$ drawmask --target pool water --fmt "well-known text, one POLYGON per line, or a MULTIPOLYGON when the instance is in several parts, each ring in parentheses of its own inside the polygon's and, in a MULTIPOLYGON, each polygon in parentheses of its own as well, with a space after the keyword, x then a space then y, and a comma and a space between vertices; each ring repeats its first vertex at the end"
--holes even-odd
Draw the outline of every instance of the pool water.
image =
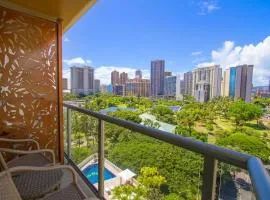
MULTIPOLYGON (((98 183, 98 164, 92 164, 94 165, 89 165, 88 167, 83 170, 83 173, 92 184, 98 183)), ((115 175, 107 169, 105 167, 104 172, 104 180, 107 180, 115 177, 115 175)))

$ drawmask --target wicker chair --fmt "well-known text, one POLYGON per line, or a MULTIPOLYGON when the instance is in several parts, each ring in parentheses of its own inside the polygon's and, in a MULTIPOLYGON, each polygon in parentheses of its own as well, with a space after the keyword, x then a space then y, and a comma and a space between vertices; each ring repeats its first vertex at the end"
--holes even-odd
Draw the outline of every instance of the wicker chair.
POLYGON ((70 166, 60 165, 59 166, 45 167, 17 167, 11 168, 0 173, 0 200, 21 200, 26 198, 21 196, 20 190, 14 183, 14 179, 13 174, 19 174, 26 173, 28 177, 29 183, 35 179, 34 181, 37 182, 41 183, 34 186, 30 184, 28 185, 27 192, 30 194, 28 195, 35 194, 39 196, 43 196, 41 198, 31 197, 31 199, 48 200, 90 200, 84 193, 80 188, 78 184, 77 185, 77 180, 76 175, 73 169, 70 166), (45 173, 49 175, 54 172, 61 170, 66 170, 72 173, 72 182, 68 184, 65 181, 66 187, 56 190, 52 190, 49 194, 44 194, 44 188, 40 187, 40 185, 46 185, 50 186, 51 183, 46 184, 48 180, 41 178, 45 176, 41 176, 37 181, 36 176, 32 177, 33 172, 38 173, 45 173))
POLYGON ((48 166, 55 165, 55 156, 53 151, 49 149, 40 149, 39 143, 36 141, 32 139, 12 139, 0 138, 0 142, 13 143, 11 144, 18 143, 30 143, 34 144, 35 147, 36 145, 36 150, 32 150, 32 149, 26 151, 7 148, 0 148, 0 163, 5 170, 12 167, 23 166, 37 166, 35 167, 48 166), (8 153, 18 155, 15 158, 8 162, 6 162, 4 158, 3 153, 8 153), (48 155, 49 153, 50 157, 48 155))

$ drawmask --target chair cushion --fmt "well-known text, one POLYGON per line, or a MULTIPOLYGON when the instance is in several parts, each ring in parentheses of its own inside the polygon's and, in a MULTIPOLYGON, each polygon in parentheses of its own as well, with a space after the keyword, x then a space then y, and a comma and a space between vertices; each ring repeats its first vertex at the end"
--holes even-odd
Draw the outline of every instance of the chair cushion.
POLYGON ((23 199, 34 199, 39 198, 45 195, 54 191, 59 185, 60 184, 63 173, 62 169, 54 169, 56 170, 40 171, 27 171, 14 174, 12 174, 12 178, 15 184, 15 185, 23 199))
POLYGON ((7 165, 9 168, 19 166, 35 166, 37 167, 46 166, 52 163, 45 157, 45 156, 40 153, 30 153, 32 154, 27 154, 20 157, 14 159, 7 163, 7 165))
POLYGON ((61 190, 49 195, 46 197, 42 198, 42 200, 84 200, 85 198, 85 197, 80 191, 75 184, 69 184, 68 186, 62 189, 61 190))

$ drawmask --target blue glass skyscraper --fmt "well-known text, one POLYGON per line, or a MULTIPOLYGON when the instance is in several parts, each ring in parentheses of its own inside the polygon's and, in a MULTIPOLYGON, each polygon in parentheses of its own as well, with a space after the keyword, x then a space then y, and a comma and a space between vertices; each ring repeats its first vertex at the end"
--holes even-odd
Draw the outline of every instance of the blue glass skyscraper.
POLYGON ((236 79, 236 75, 237 71, 236 67, 231 67, 230 70, 229 86, 229 96, 234 98, 235 96, 236 79))

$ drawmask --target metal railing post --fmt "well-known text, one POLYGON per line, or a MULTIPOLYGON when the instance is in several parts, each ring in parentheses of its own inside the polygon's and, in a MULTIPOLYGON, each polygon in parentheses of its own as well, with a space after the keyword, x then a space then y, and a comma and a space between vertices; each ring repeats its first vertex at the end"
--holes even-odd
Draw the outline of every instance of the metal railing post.
POLYGON ((217 167, 217 160, 209 156, 205 156, 204 161, 204 166, 203 179, 202 196, 202 200, 215 200, 216 190, 216 185, 217 167))
POLYGON ((98 189, 99 195, 102 199, 104 196, 104 121, 100 119, 99 118, 98 131, 98 171, 98 189))
POLYGON ((71 109, 67 108, 67 128, 66 135, 67 133, 66 137, 67 141, 66 140, 67 144, 67 152, 68 158, 71 158, 71 134, 72 130, 71 121, 71 111, 72 113, 71 109))

